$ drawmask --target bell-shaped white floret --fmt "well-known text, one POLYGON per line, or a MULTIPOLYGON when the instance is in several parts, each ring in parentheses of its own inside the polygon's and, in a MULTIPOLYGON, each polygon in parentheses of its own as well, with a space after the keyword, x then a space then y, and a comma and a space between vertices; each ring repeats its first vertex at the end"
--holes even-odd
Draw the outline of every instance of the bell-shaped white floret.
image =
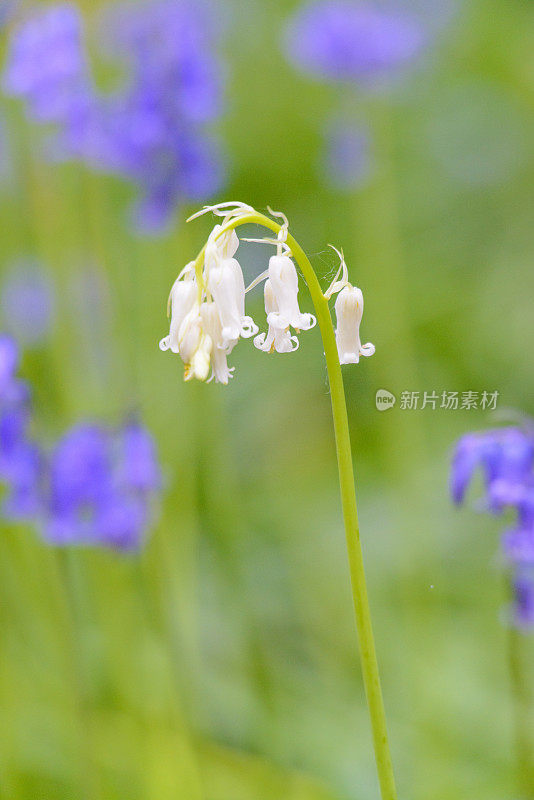
POLYGON ((185 319, 193 307, 197 298, 198 288, 195 280, 182 280, 178 279, 172 287, 170 295, 171 315, 170 331, 169 335, 161 340, 159 345, 161 350, 166 350, 170 349, 174 354, 180 352, 180 330, 185 319))
POLYGON ((358 363, 360 356, 368 357, 374 354, 376 348, 370 342, 362 346, 359 331, 363 313, 364 304, 361 290, 348 284, 338 295, 335 304, 336 317, 337 321, 336 338, 340 364, 358 363))
POLYGON ((195 304, 182 323, 180 334, 180 347, 179 352, 184 364, 184 377, 186 381, 196 378, 200 380, 206 380, 209 372, 212 343, 210 336, 204 331, 198 303, 195 304))
POLYGON ((230 352, 240 336, 247 338, 257 333, 258 329, 251 317, 245 315, 245 286, 241 267, 235 258, 230 258, 217 262, 210 268, 208 278, 208 288, 213 297, 218 310, 222 326, 222 332, 223 346, 230 352))
POLYGON ((201 317, 200 317, 198 304, 195 304, 194 308, 191 310, 182 323, 180 335, 180 345, 179 352, 181 357, 185 364, 189 364, 199 346, 202 333, 201 317))
MULTIPOLYGON (((281 353, 293 352, 300 345, 296 336, 290 336, 289 327, 283 329, 269 324, 268 332, 259 334, 254 340, 254 344, 257 348, 266 352, 271 352, 275 351, 281 353)), ((265 307, 268 320, 270 314, 278 312, 278 307, 274 293, 272 288, 271 281, 267 278, 264 289, 265 307)))
POLYGON ((275 255, 270 258, 269 263, 268 274, 276 304, 277 310, 269 313, 267 319, 268 325, 284 330, 290 325, 297 330, 307 330, 313 327, 316 321, 312 314, 300 312, 298 301, 298 278, 296 269, 290 257, 286 255, 275 255))
POLYGON ((227 362, 227 355, 228 351, 225 347, 222 335, 222 326, 218 310, 214 303, 203 303, 200 310, 202 319, 203 328, 205 332, 210 338, 212 342, 211 358, 212 374, 209 381, 214 379, 217 383, 228 384, 229 380, 232 376, 234 368, 229 368, 227 362))

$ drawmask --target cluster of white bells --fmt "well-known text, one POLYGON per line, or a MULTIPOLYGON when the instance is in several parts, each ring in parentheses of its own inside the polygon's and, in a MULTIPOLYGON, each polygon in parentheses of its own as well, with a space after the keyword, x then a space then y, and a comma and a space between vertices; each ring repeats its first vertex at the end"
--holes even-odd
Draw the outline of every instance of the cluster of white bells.
MULTIPOLYGON (((215 225, 206 244, 201 274, 197 273, 194 261, 186 265, 171 288, 169 300, 171 317, 169 334, 159 342, 160 349, 179 354, 184 364, 184 379, 207 380, 211 368, 211 380, 227 385, 234 369, 228 366, 227 359, 240 338, 254 338, 254 346, 265 352, 291 353, 299 347, 297 333, 313 328, 317 321, 311 313, 301 312, 298 301, 298 275, 286 241, 288 226, 285 216, 277 239, 245 240, 266 242, 276 245, 278 251, 269 260, 268 268, 246 290, 242 269, 235 255, 240 242, 235 230, 224 230, 228 222, 252 208, 240 205, 236 210, 226 211, 223 223, 215 225), (264 295, 268 330, 261 333, 251 317, 245 314, 245 294, 264 279, 264 295)), ((325 295, 328 300, 337 291, 336 307, 336 340, 341 364, 358 363, 360 356, 371 356, 375 351, 374 344, 361 344, 359 330, 363 312, 363 296, 361 290, 349 284, 346 265, 340 253, 341 263, 338 273, 325 295)), ((211 206, 199 213, 215 209, 211 206)))

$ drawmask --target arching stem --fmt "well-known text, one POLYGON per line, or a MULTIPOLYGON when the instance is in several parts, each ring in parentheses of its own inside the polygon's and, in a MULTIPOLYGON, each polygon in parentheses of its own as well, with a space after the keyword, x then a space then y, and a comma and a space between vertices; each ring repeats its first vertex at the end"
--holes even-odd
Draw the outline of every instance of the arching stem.
MULTIPOLYGON (((396 789, 389 747, 385 715, 365 577, 360 539, 349 430, 345 395, 334 330, 330 310, 316 274, 308 258, 298 243, 291 235, 287 234, 287 242, 307 284, 315 310, 323 342, 329 380, 343 513, 354 607, 362 670, 371 723, 376 763, 382 800, 396 800, 396 789)), ((246 224, 258 224, 278 233, 282 227, 268 217, 252 211, 233 218, 222 227, 219 236, 239 226, 246 224)), ((204 256, 203 249, 195 261, 197 275, 201 273, 204 256)))

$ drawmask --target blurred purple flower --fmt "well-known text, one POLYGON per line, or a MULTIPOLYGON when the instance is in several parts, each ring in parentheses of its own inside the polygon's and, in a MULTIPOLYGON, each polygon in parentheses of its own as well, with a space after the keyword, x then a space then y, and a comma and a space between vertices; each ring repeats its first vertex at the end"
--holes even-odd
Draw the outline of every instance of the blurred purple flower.
POLYGON ((120 474, 123 485, 130 489, 141 492, 149 492, 158 489, 161 484, 160 468, 157 460, 155 443, 149 431, 137 422, 133 421, 127 424, 122 431, 119 444, 120 448, 120 474))
POLYGON ((0 334, 0 398, 3 398, 8 392, 14 380, 16 369, 17 371, 19 360, 19 352, 17 344, 13 338, 5 334, 0 334))
POLYGON ((422 51, 426 43, 425 29, 419 19, 402 8, 396 10, 380 8, 377 3, 348 0, 319 0, 301 6, 290 21, 286 31, 286 49, 289 59, 300 69, 328 80, 366 82, 389 75, 413 62, 422 51))
POLYGON ((8 494, 4 502, 2 510, 5 517, 11 520, 22 520, 26 521, 35 520, 43 512, 43 482, 45 471, 44 456, 37 444, 29 441, 20 441, 10 460, 10 467, 5 479, 8 486, 8 494))
POLYGON ((129 3, 121 3, 112 8, 104 18, 107 47, 114 57, 121 56, 131 69, 131 87, 150 87, 154 96, 159 93, 159 99, 166 104, 169 114, 197 123, 212 119, 221 111, 222 97, 222 65, 214 54, 217 29, 213 21, 214 10, 206 2, 187 0, 150 0, 134 7, 129 3))
POLYGON ((25 383, 16 376, 19 360, 18 349, 13 339, 5 334, 0 334, 0 476, 4 476, 9 473, 12 460, 19 445, 25 438, 30 418, 29 391, 25 383))
POLYGON ((455 504, 463 502, 469 485, 476 471, 481 470, 484 479, 485 493, 483 510, 498 514, 506 508, 514 509, 516 516, 516 526, 503 532, 501 543, 503 557, 513 570, 514 606, 512 615, 513 623, 522 628, 534 626, 534 585, 531 577, 525 578, 525 568, 534 566, 534 428, 509 427, 488 431, 484 433, 470 433, 460 439, 456 447, 451 470, 451 493, 455 504))
POLYGON ((88 92, 90 84, 87 62, 82 41, 82 18, 76 7, 68 3, 58 3, 33 12, 33 16, 18 27, 11 36, 3 79, 3 88, 6 93, 25 100, 31 116, 40 121, 62 122, 66 120, 77 97, 88 92))
POLYGON ((25 345, 38 345, 43 342, 49 331, 52 323, 54 312, 54 295, 51 283, 43 271, 39 269, 37 265, 30 262, 21 261, 17 263, 6 277, 3 283, 1 292, 2 310, 2 318, 5 328, 20 342, 25 345))
POLYGON ((7 486, 8 494, 2 505, 2 514, 9 519, 25 519, 34 518, 41 505, 41 455, 37 446, 29 440, 29 426, 31 418, 30 395, 28 387, 16 374, 19 362, 18 348, 15 341, 7 334, 0 334, 0 481, 7 486))
POLYGON ((454 502, 458 504, 462 502, 475 471, 480 468, 483 474, 487 490, 487 502, 491 509, 498 510, 504 505, 510 505, 504 496, 500 500, 491 488, 498 479, 501 495, 506 486, 513 488, 520 484, 531 473, 534 461, 534 438, 530 432, 515 428, 503 428, 482 433, 467 434, 459 440, 454 454, 451 471, 451 491, 454 502))
POLYGON ((13 520, 30 520, 40 524, 46 540, 55 545, 81 544, 101 545, 123 550, 136 550, 142 545, 153 516, 153 500, 156 492, 161 486, 161 475, 155 444, 148 430, 135 420, 131 420, 116 432, 96 423, 75 425, 58 441, 50 454, 46 454, 29 436, 31 413, 29 388, 17 376, 19 357, 17 345, 10 336, 0 333, 0 479, 8 490, 1 509, 2 517, 13 520))
POLYGON ((223 184, 224 164, 218 144, 205 130, 205 123, 220 114, 222 102, 222 67, 214 55, 215 37, 207 6, 188 0, 156 0, 133 8, 130 4, 117 6, 105 19, 110 50, 122 56, 132 70, 126 87, 100 102, 98 118, 90 138, 85 144, 85 155, 96 167, 132 178, 142 188, 143 196, 134 206, 134 224, 146 231, 159 231, 167 225, 176 206, 181 200, 196 201, 209 197, 223 184))
POLYGON ((81 18, 77 10, 69 4, 57 4, 37 13, 13 33, 4 78, 6 93, 25 99, 31 115, 41 121, 52 121, 58 123, 58 132, 50 147, 50 155, 57 160, 77 158, 93 168, 119 175, 135 182, 143 194, 133 208, 134 227, 149 232, 158 232, 167 227, 178 202, 206 200, 222 185, 225 175, 225 166, 219 145, 206 129, 206 124, 220 114, 222 103, 222 66, 215 54, 215 26, 212 22, 213 15, 204 3, 191 0, 154 0, 141 4, 126 3, 115 6, 105 17, 105 33, 110 54, 123 59, 129 72, 123 87, 108 95, 96 91, 87 65, 81 18))
POLYGON ((122 431, 114 432, 97 425, 82 424, 71 429, 58 443, 50 458, 50 484, 44 529, 45 538, 55 545, 79 544, 102 545, 124 550, 135 550, 143 543, 151 515, 151 501, 153 492, 159 485, 159 470, 154 446, 147 431, 139 425, 131 423, 122 431), (126 461, 129 457, 134 461, 130 466, 126 461))
POLYGON ((372 172, 372 159, 370 149, 370 132, 366 126, 335 121, 327 130, 326 143, 326 152, 323 158, 322 167, 322 172, 327 183, 335 189, 343 191, 351 191, 364 184, 369 178, 372 172))
POLYGON ((534 566, 534 528, 531 526, 522 526, 505 531, 502 536, 502 549, 506 560, 513 564, 534 566))
MULTIPOLYGON (((96 133, 85 146, 85 158, 98 169, 115 173, 136 181, 144 195, 133 207, 134 225, 148 232, 157 232, 167 225, 177 204, 183 200, 196 201, 209 197, 220 187, 224 178, 223 160, 217 142, 197 126, 187 122, 177 114, 171 114, 167 98, 161 95, 162 87, 140 86, 121 95, 108 99, 102 108, 100 121, 95 129, 96 133)), ((168 93, 172 96, 172 86, 167 86, 168 93)))

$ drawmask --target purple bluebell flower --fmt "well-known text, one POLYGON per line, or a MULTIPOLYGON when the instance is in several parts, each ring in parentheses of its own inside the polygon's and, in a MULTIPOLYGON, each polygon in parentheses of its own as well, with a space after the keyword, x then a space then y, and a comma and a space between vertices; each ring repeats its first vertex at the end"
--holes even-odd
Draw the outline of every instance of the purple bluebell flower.
POLYGON ((517 479, 507 477, 495 479, 488 487, 489 509, 499 511, 507 507, 513 508, 517 511, 518 521, 522 527, 534 527, 534 476, 527 471, 517 479))
POLYGON ((17 373, 19 358, 18 348, 14 339, 5 334, 0 334, 0 481, 7 486, 8 493, 2 504, 2 514, 9 519, 30 519, 35 517, 41 505, 41 480, 42 470, 41 453, 35 444, 29 439, 29 428, 31 419, 30 392, 27 384, 18 378, 17 373))
POLYGON ((516 565, 525 565, 534 566, 534 529, 530 526, 519 526, 508 530, 503 533, 501 541, 503 554, 506 560, 510 563, 516 565))
POLYGON ((18 348, 15 342, 11 337, 0 333, 0 476, 8 472, 12 457, 19 443, 25 438, 30 418, 29 390, 26 384, 16 376, 19 362, 18 348))
POLYGON ((4 334, 0 334, 0 398, 3 398, 9 391, 14 379, 19 362, 19 350, 15 340, 11 336, 4 334))
MULTIPOLYGON (((516 428, 503 428, 483 433, 467 434, 458 442, 453 459, 451 471, 451 491, 454 502, 458 504, 463 501, 469 484, 476 470, 481 469, 486 484, 488 504, 492 507, 498 505, 496 496, 492 493, 491 488, 498 479, 512 486, 516 485, 531 473, 534 461, 534 438, 529 432, 516 428)), ((501 505, 506 505, 505 500, 501 505)))
POLYGON ((113 58, 122 57, 128 72, 123 86, 108 94, 96 90, 87 62, 80 13, 67 3, 51 6, 35 15, 12 34, 3 86, 7 93, 25 99, 31 115, 37 120, 57 122, 57 134, 48 148, 50 155, 56 160, 79 159, 93 168, 127 178, 140 186, 141 198, 133 207, 134 228, 156 233, 167 226, 179 202, 205 200, 219 189, 225 179, 225 166, 220 147, 205 125, 220 114, 222 103, 222 67, 215 53, 215 27, 207 6, 194 0, 154 0, 134 6, 130 3, 118 5, 106 17, 106 35, 113 58))
POLYGON ((77 8, 69 3, 58 3, 33 12, 32 16, 14 31, 10 40, 3 82, 4 91, 8 94, 25 100, 31 116, 40 121, 62 122, 68 117, 72 104, 79 94, 87 93, 90 82, 87 63, 83 45, 81 16, 77 8))
POLYGON ((95 543, 100 544, 116 549, 126 551, 139 549, 143 542, 145 533, 150 520, 149 507, 145 499, 140 496, 130 495, 117 495, 98 508, 95 518, 94 528, 96 535, 95 543))
POLYGON ((366 182, 372 173, 373 168, 371 150, 370 132, 367 127, 357 123, 341 122, 336 121, 328 127, 326 138, 326 152, 323 158, 322 172, 327 183, 335 189, 343 191, 352 191, 366 182))
POLYGON ((464 500, 468 486, 477 470, 481 470, 484 480, 484 510, 497 514, 506 509, 513 509, 516 517, 515 525, 502 533, 501 546, 504 560, 511 569, 514 598, 512 613, 513 624, 520 628, 534 627, 534 585, 531 574, 527 577, 526 569, 534 569, 534 428, 528 426, 524 428, 514 427, 502 428, 481 433, 472 433, 465 436, 458 442, 453 459, 451 471, 451 491, 454 502, 458 504, 464 500))
POLYGON ((221 63, 213 56, 215 41, 213 27, 205 6, 188 0, 157 0, 132 8, 131 4, 117 7, 108 18, 106 26, 114 54, 122 54, 132 72, 125 88, 101 100, 91 135, 85 143, 85 155, 96 167, 128 177, 139 185, 143 194, 132 210, 135 226, 149 232, 161 230, 167 225, 177 204, 183 200, 196 201, 210 197, 223 183, 225 170, 220 148, 215 139, 205 131, 205 123, 220 114, 222 99, 221 63))
POLYGON ((10 401, 2 403, 0 414, 0 476, 5 479, 10 479, 12 464, 16 460, 19 450, 19 446, 26 440, 30 418, 30 409, 27 403, 10 401))
POLYGON ((413 62, 422 51, 426 43, 425 30, 417 16, 401 8, 396 10, 381 8, 378 3, 349 0, 319 0, 301 6, 290 22, 286 34, 286 49, 289 59, 299 68, 326 80, 367 82, 389 75, 413 62))
POLYGON ((44 455, 36 443, 26 440, 21 440, 18 444, 10 460, 9 471, 4 477, 8 487, 8 492, 2 507, 2 513, 7 519, 28 521, 37 519, 43 513, 43 484, 45 473, 44 455))
POLYGON ((10 336, 0 333, 0 480, 8 489, 0 511, 3 517, 12 520, 29 520, 39 523, 46 540, 55 545, 81 544, 106 546, 122 550, 136 550, 142 545, 153 516, 153 499, 161 484, 161 476, 155 444, 148 430, 135 420, 130 420, 118 432, 96 424, 79 424, 70 429, 56 444, 51 453, 46 453, 30 436, 31 411, 29 387, 17 377, 19 358, 17 345, 10 336))
POLYGON ((3 282, 1 292, 2 309, 1 313, 5 329, 24 345, 36 346, 43 343, 51 327, 54 311, 54 295, 51 283, 43 271, 35 264, 29 261, 18 261, 3 282))
POLYGON ((152 497, 159 484, 159 469, 154 445, 147 431, 137 423, 130 423, 124 431, 114 432, 98 425, 81 424, 71 429, 58 443, 50 458, 50 484, 44 531, 45 538, 52 544, 61 545, 76 544, 101 545, 124 550, 137 550, 143 542, 151 519, 152 497))
POLYGON ((161 476, 159 464, 157 459, 155 442, 147 429, 137 422, 133 421, 128 423, 120 433, 119 441, 120 453, 120 476, 124 486, 132 490, 142 492, 149 492, 158 489, 161 484, 161 476))
POLYGON ((129 3, 117 4, 105 18, 105 32, 108 48, 115 58, 118 54, 129 64, 131 71, 130 86, 150 87, 166 102, 169 112, 196 124, 212 119, 220 113, 222 102, 222 65, 213 52, 217 37, 212 8, 207 3, 189 0, 150 0, 134 7, 129 3))

